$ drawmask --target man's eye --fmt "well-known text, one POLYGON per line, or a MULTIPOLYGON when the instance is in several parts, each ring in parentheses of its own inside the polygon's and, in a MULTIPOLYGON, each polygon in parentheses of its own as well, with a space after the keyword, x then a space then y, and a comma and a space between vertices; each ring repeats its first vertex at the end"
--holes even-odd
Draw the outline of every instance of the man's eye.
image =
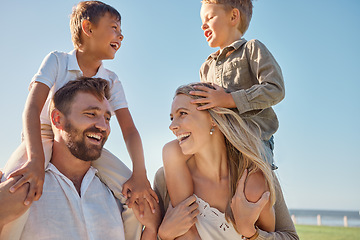
POLYGON ((170 121, 173 121, 173 117, 170 117, 170 121))
POLYGON ((85 115, 90 117, 94 117, 96 115, 93 113, 88 112, 83 114, 85 114, 85 115))
POLYGON ((188 114, 185 112, 179 112, 179 113, 181 116, 186 115, 188 114))
POLYGON ((117 26, 113 26, 112 28, 116 30, 117 30, 117 26))

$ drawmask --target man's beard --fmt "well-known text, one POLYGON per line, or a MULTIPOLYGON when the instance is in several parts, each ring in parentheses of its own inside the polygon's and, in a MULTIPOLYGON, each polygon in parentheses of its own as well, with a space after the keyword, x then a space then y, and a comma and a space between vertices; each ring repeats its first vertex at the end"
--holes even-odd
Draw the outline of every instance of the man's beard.
POLYGON ((102 152, 103 145, 104 145, 107 139, 106 134, 95 127, 94 126, 86 129, 82 131, 76 128, 68 121, 65 125, 65 130, 68 135, 66 144, 72 155, 81 160, 86 161, 92 161, 97 160, 100 156, 102 152), (99 133, 103 136, 101 140, 101 145, 92 145, 86 144, 86 138, 87 138, 86 134, 87 132, 95 133, 99 133))

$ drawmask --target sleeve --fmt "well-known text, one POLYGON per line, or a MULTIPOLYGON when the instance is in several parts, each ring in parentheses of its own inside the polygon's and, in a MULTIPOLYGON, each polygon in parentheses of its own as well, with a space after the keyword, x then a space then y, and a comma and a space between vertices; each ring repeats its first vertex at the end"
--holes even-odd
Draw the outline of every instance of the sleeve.
POLYGON ((249 65, 253 75, 257 78, 258 83, 247 89, 242 89, 231 93, 236 104, 240 114, 254 110, 261 110, 272 106, 280 102, 285 97, 285 89, 283 77, 280 67, 266 46, 257 40, 248 41, 245 46, 246 58, 248 59, 249 65))
POLYGON ((275 227, 275 232, 269 232, 263 231, 259 229, 259 236, 255 239, 260 240, 299 240, 299 236, 297 235, 295 227, 291 219, 288 209, 286 205, 280 185, 276 177, 275 176, 276 194, 276 202, 274 206, 275 212, 275 220, 276 218, 275 227))
POLYGON ((113 78, 110 91, 111 96, 109 101, 113 111, 115 111, 122 108, 127 108, 128 106, 126 99, 124 90, 122 85, 120 81, 116 75, 114 74, 112 78, 113 78))
POLYGON ((153 187, 156 194, 158 195, 159 199, 159 203, 162 214, 162 216, 164 216, 169 204, 170 200, 167 190, 167 189, 164 172, 164 168, 162 167, 160 168, 159 168, 155 175, 153 187))
POLYGON ((34 75, 31 81, 29 88, 29 90, 34 82, 38 82, 42 83, 46 85, 50 88, 55 84, 58 72, 59 67, 58 66, 59 64, 58 59, 55 52, 51 52, 44 58, 37 73, 34 75))

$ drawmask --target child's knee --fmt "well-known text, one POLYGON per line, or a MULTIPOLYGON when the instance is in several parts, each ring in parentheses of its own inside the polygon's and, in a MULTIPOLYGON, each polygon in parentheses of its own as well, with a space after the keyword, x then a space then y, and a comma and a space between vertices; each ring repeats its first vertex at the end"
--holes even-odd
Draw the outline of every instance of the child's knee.
POLYGON ((256 202, 260 199, 264 192, 266 192, 268 189, 265 178, 264 177, 261 171, 257 171, 248 176, 245 185, 245 189, 244 191, 246 199, 251 202, 256 202))

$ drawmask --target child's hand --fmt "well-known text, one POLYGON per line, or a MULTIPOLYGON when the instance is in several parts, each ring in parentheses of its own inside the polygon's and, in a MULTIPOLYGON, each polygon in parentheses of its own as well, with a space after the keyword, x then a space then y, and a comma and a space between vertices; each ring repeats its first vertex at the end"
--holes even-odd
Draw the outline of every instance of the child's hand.
POLYGON ((145 175, 143 176, 139 175, 135 175, 133 174, 128 181, 124 183, 123 187, 122 194, 128 198, 126 202, 130 208, 131 208, 136 201, 139 206, 139 210, 140 216, 144 216, 144 210, 146 202, 147 201, 153 213, 155 213, 156 209, 155 207, 159 201, 158 197, 154 191, 153 191, 149 182, 145 175))
MULTIPOLYGON (((20 188, 23 184, 28 183, 30 184, 29 191, 26 198, 24 202, 25 206, 30 204, 34 201, 38 201, 42 195, 42 191, 44 182, 45 172, 44 168, 44 164, 37 164, 37 163, 33 161, 27 161, 21 168, 11 173, 8 177, 8 179, 12 177, 21 176, 21 178, 10 188, 10 192, 14 193, 16 190, 20 188)), ((42 161, 38 161, 36 162, 41 162, 42 161)))
POLYGON ((194 89, 195 88, 202 91, 190 91, 190 95, 201 96, 205 98, 196 99, 191 101, 191 103, 198 104, 196 103, 202 104, 206 104, 201 106, 197 107, 198 110, 204 110, 209 109, 215 107, 231 108, 235 108, 236 106, 231 94, 226 92, 225 91, 222 87, 215 84, 211 84, 215 87, 215 90, 207 87, 205 86, 194 86, 194 89))
POLYGON ((140 205, 139 205, 135 202, 132 208, 135 215, 139 222, 146 227, 147 230, 151 232, 156 236, 157 234, 158 229, 161 222, 161 212, 159 206, 156 202, 155 207, 156 211, 153 214, 152 210, 147 202, 144 202, 144 207, 142 215, 141 216, 140 209, 140 205))

